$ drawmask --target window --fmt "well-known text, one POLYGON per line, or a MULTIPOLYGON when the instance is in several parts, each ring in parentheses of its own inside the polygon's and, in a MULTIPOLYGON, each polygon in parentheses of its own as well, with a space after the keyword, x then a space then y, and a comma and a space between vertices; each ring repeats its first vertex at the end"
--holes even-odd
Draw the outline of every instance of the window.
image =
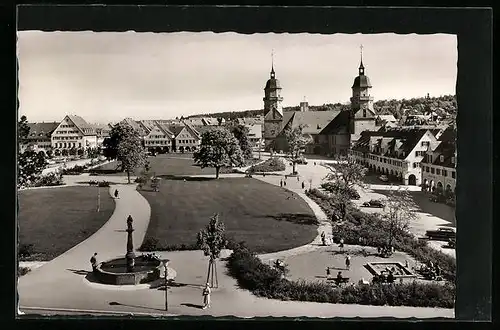
POLYGON ((413 168, 416 168, 417 167, 417 163, 413 163, 413 168))
POLYGON ((436 174, 439 175, 441 174, 441 170, 440 169, 436 169, 436 174))
POLYGON ((434 174, 435 172, 434 168, 432 166, 431 168, 431 174, 434 174))
POLYGON ((455 164, 455 158, 453 155, 451 158, 451 163, 454 164, 455 164))
POLYGON ((406 156, 404 150, 402 153, 403 158, 404 157, 406 156))
POLYGON ((426 172, 429 172, 429 166, 426 166, 425 168, 426 172))
POLYGON ((430 142, 428 141, 422 141, 421 144, 421 146, 429 146, 430 142))
POLYGON ((440 162, 444 162, 444 156, 442 155, 440 155, 440 162))
POLYGON ((452 178, 455 179, 455 171, 452 171, 451 174, 452 178))
POLYGON ((445 176, 446 178, 447 174, 447 170, 442 170, 443 174, 443 176, 445 176))

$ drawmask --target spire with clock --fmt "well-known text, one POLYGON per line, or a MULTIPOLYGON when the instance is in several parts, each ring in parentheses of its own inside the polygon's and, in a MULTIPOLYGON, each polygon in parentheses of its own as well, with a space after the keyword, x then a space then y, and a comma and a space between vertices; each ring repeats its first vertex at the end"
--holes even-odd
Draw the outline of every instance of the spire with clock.
POLYGON ((281 128, 283 119, 283 114, 282 103, 283 99, 280 94, 282 89, 279 81, 276 77, 276 74, 274 68, 274 51, 271 55, 272 62, 270 76, 266 84, 264 91, 265 91, 265 95, 263 99, 264 103, 264 137, 266 150, 268 149, 271 143, 278 134, 281 128))

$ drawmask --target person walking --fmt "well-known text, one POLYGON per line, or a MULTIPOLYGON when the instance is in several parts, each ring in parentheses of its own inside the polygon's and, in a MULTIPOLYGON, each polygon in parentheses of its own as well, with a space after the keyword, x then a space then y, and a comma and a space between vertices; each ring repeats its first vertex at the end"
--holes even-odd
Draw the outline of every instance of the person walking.
POLYGON ((339 242, 339 245, 340 251, 343 251, 344 245, 344 241, 342 237, 339 242))
POLYGON ((348 270, 350 270, 350 257, 351 256, 347 255, 345 261, 347 271, 348 270))
POLYGON ((321 237, 322 243, 325 247, 326 243, 326 235, 324 231, 321 233, 321 237))
POLYGON ((283 181, 281 178, 280 183, 280 187, 283 187, 283 181))
POLYGON ((286 180, 284 180, 283 183, 286 188, 286 180))
POLYGON ((300 179, 298 175, 297 178, 297 182, 300 182, 300 179))
POLYGON ((305 183, 303 180, 302 185, 302 189, 306 188, 305 187, 305 183))
POLYGON ((210 297, 211 291, 209 283, 206 283, 206 285, 204 289, 202 294, 204 299, 204 304, 203 309, 210 308, 210 297))
POLYGON ((117 189, 115 189, 114 196, 117 200, 119 197, 119 193, 117 189))
POLYGON ((92 267, 92 271, 95 272, 96 272, 97 266, 97 253, 93 253, 95 254, 90 258, 90 262, 92 267))
POLYGON ((326 274, 328 278, 331 274, 330 267, 327 267, 326 270, 326 274))

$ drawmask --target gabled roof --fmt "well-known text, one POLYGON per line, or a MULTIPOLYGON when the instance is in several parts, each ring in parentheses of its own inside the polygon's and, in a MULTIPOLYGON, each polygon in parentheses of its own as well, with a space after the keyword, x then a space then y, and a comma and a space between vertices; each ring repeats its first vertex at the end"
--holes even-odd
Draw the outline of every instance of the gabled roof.
POLYGON ((456 164, 456 159, 454 164, 452 161, 452 157, 455 157, 456 145, 454 141, 440 141, 436 147, 431 153, 436 156, 432 160, 432 164, 429 160, 429 154, 427 154, 423 162, 424 163, 442 166, 445 167, 454 168, 456 164), (441 161, 441 156, 443 156, 443 161, 441 161))
POLYGON ((149 133, 145 127, 138 122, 130 118, 126 118, 121 122, 128 125, 138 132, 138 133, 141 137, 145 136, 149 133))
POLYGON ((74 124, 84 135, 89 136, 96 135, 96 133, 94 127, 86 122, 82 117, 75 115, 67 115, 66 117, 70 119, 74 124))
POLYGON ((171 131, 169 125, 164 122, 160 121, 157 121, 156 123, 158 128, 170 139, 174 134, 175 133, 171 131))
POLYGON ((30 129, 29 134, 27 138, 29 139, 33 139, 37 138, 44 137, 50 138, 52 133, 57 127, 60 124, 57 122, 43 122, 41 123, 27 123, 27 124, 30 129))
POLYGON ((336 117, 331 121, 327 124, 320 134, 324 135, 328 135, 337 133, 340 129, 348 125, 349 118, 350 114, 350 110, 345 110, 347 111, 340 111, 336 117))
POLYGON ((377 115, 377 118, 384 121, 391 122, 395 122, 397 121, 395 117, 392 115, 377 115))
POLYGON ((171 131, 176 138, 177 138, 178 135, 184 130, 185 126, 179 125, 168 125, 169 131, 171 131))
POLYGON ((319 134, 341 111, 307 111, 303 112, 299 111, 294 111, 292 112, 285 112, 285 114, 291 113, 292 116, 291 121, 291 125, 292 129, 300 125, 304 125, 303 134, 319 134))

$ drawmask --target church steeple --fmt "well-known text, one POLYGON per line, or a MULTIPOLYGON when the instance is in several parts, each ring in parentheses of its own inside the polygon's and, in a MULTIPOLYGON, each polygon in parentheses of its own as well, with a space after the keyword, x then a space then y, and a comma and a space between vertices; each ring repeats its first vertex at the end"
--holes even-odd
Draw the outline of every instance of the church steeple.
POLYGON ((363 45, 360 45, 360 62, 359 71, 359 75, 364 75, 364 68, 365 70, 363 63, 363 45))
POLYGON ((272 61, 272 66, 270 74, 270 78, 273 79, 275 79, 274 63, 274 50, 273 50, 271 55, 272 59, 271 57, 272 61))

